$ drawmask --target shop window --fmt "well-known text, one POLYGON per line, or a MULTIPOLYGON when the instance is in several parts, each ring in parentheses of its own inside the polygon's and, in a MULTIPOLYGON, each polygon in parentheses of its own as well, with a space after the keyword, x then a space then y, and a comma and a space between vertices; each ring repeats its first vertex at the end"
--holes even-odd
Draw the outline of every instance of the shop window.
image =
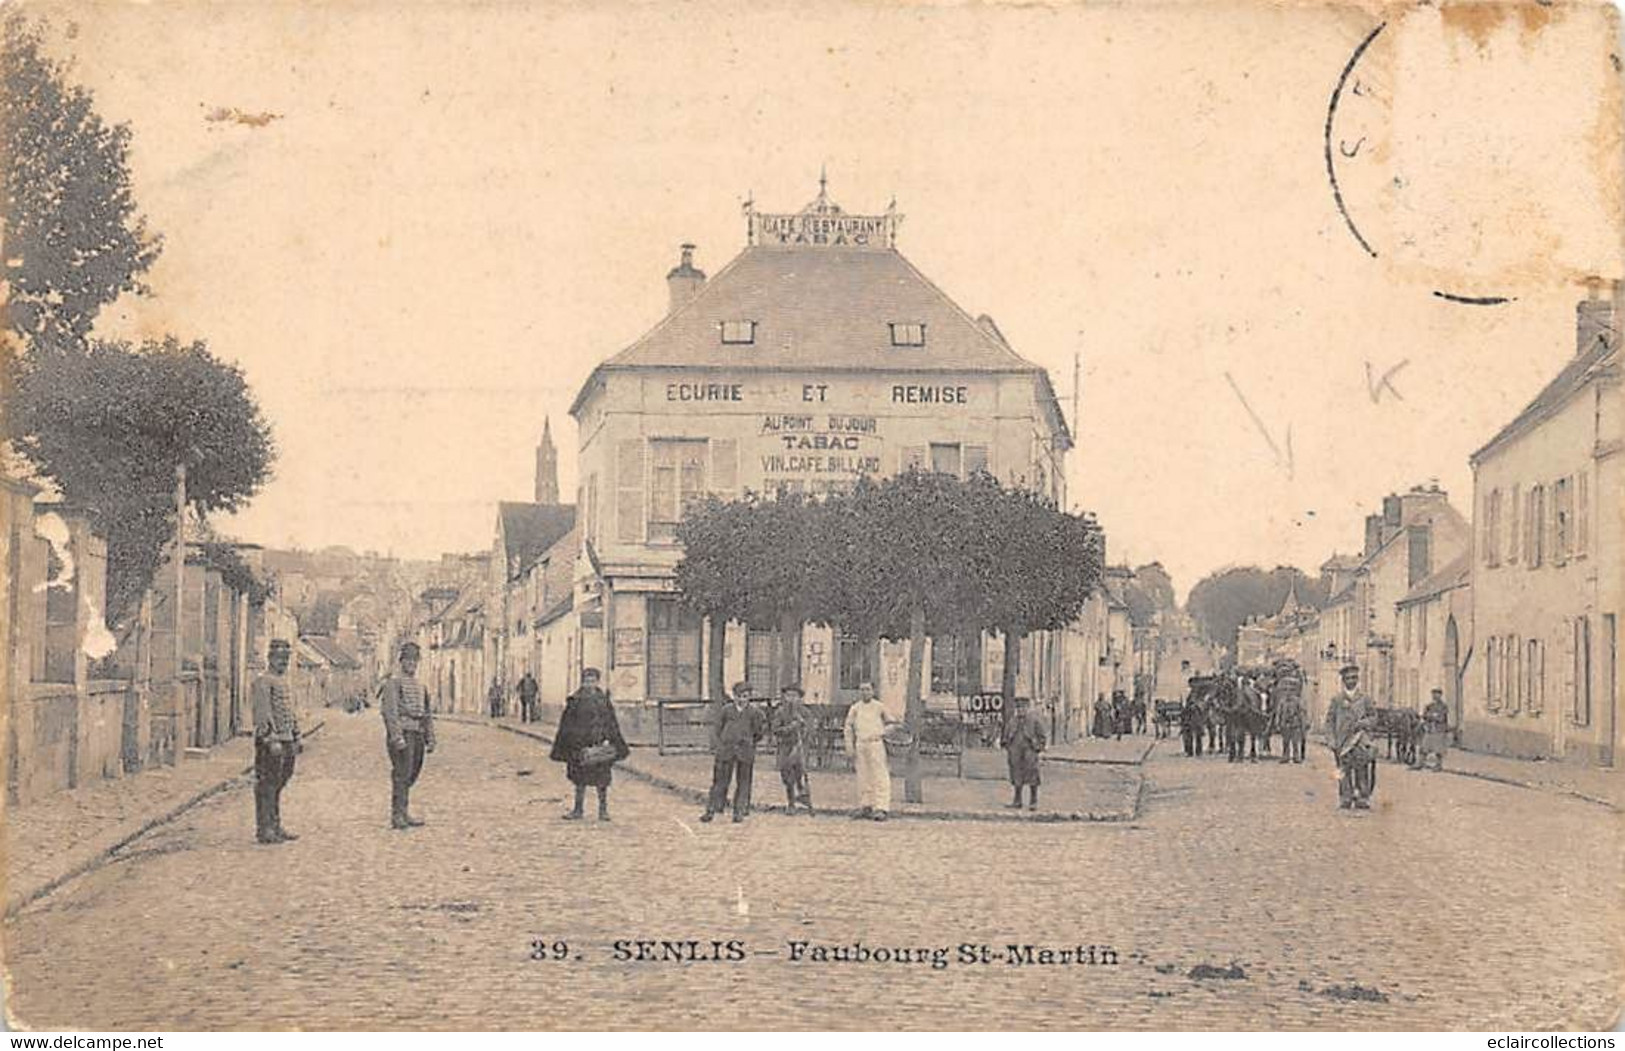
POLYGON ((649 504, 648 534, 651 541, 669 542, 675 539, 677 526, 685 514, 704 499, 706 492, 707 441, 703 439, 654 439, 650 441, 649 504))
POLYGON ((907 323, 893 322, 889 324, 891 346, 897 347, 923 347, 925 343, 925 323, 907 323))
POLYGON ((648 601, 649 628, 647 632, 649 697, 658 700, 691 700, 701 696, 701 657, 702 617, 683 606, 677 598, 651 597, 648 601))
POLYGON ((773 631, 752 630, 747 631, 746 642, 746 678, 757 697, 777 697, 784 684, 779 682, 780 634, 773 631))
POLYGON ((931 639, 930 693, 967 696, 982 690, 982 651, 980 634, 963 636, 936 636, 931 639))
POLYGON ((838 688, 842 693, 855 695, 862 683, 869 682, 879 691, 879 675, 878 644, 867 643, 853 636, 843 636, 837 642, 837 656, 838 688))
POLYGON ((733 320, 720 322, 721 342, 726 345, 750 345, 755 343, 756 329, 757 323, 753 320, 733 320))

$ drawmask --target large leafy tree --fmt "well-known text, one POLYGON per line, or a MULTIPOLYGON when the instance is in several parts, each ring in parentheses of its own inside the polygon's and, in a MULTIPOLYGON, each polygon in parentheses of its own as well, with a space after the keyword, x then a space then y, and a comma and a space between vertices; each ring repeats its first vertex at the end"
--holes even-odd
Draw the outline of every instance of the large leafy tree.
POLYGON ((1105 554, 1104 535, 1092 517, 1060 511, 1043 496, 1026 489, 1001 487, 990 479, 971 485, 977 517, 977 563, 981 598, 977 616, 982 626, 1001 633, 1004 645, 1004 675, 1001 687, 1007 705, 1014 699, 1021 643, 1030 632, 1061 629, 1078 617, 1089 597, 1101 584, 1105 554))
POLYGON ((94 342, 82 352, 31 353, 24 362, 8 413, 17 448, 61 489, 67 500, 108 543, 108 623, 116 626, 131 613, 161 563, 165 544, 174 536, 178 469, 184 468, 184 500, 198 515, 238 510, 264 484, 274 452, 271 433, 239 369, 212 356, 201 341, 185 345, 172 338, 135 348, 94 342))
POLYGON ((1295 567, 1281 566, 1269 571, 1256 567, 1231 567, 1209 575, 1194 585, 1186 606, 1198 625, 1212 642, 1229 648, 1233 655, 1236 651, 1237 633, 1241 625, 1253 616, 1271 616, 1277 613, 1295 582, 1300 601, 1315 607, 1323 605, 1327 596, 1324 582, 1308 577, 1295 567))
POLYGON ((239 369, 215 358, 201 341, 184 344, 172 336, 133 347, 92 338, 97 313, 125 292, 145 292, 141 279, 160 251, 136 209, 128 166, 129 129, 103 123, 87 90, 68 81, 66 66, 46 55, 40 26, 13 15, 4 22, 0 50, 0 178, 4 185, 5 346, 0 351, 1 438, 8 440, 108 542, 108 624, 117 627, 133 612, 176 532, 178 502, 200 515, 237 510, 264 484, 274 452, 270 431, 239 369))
POLYGON ((148 233, 133 196, 127 161, 130 135, 127 125, 107 125, 95 111, 89 91, 68 81, 66 68, 44 52, 40 26, 14 14, 6 18, 0 48, 0 177, 3 181, 5 308, 6 327, 30 347, 60 349, 85 343, 98 311, 126 292, 142 290, 141 278, 159 254, 160 241, 148 233))

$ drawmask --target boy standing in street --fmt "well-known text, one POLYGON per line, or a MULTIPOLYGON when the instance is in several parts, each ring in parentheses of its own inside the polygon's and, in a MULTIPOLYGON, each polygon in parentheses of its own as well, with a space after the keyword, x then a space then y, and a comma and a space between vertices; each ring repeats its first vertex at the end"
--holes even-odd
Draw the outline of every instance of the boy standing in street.
POLYGON ((712 715, 711 741, 714 758, 713 780, 702 822, 710 822, 726 803, 731 780, 734 788, 733 822, 742 822, 749 815, 756 745, 765 734, 765 720, 762 712, 751 704, 751 686, 744 681, 734 686, 732 699, 719 701, 714 705, 712 715))
POLYGON ((793 813, 799 802, 811 812, 812 806, 806 768, 807 738, 810 728, 810 715, 802 702, 803 698, 801 687, 791 683, 783 689, 780 703, 774 711, 771 720, 771 728, 775 741, 778 770, 786 791, 788 807, 793 813))

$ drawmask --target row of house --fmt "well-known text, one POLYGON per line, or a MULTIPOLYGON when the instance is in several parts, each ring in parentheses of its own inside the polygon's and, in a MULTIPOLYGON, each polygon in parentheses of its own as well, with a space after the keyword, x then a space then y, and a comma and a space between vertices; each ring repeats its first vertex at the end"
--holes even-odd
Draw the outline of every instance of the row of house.
POLYGON ((256 545, 188 542, 179 558, 173 548, 149 590, 114 634, 107 617, 107 550, 84 516, 42 492, 41 487, 0 472, 0 690, 5 703, 7 804, 26 805, 58 791, 176 763, 253 730, 249 688, 273 637, 296 642, 290 677, 297 705, 307 710, 333 704, 359 693, 364 674, 361 661, 328 632, 301 632, 298 617, 265 586, 264 551, 256 545))
MULTIPOLYGON (((526 671, 538 680, 543 705, 555 708, 578 685, 582 667, 601 668, 629 736, 648 736, 660 706, 711 698, 719 663, 724 684, 742 680, 773 694, 788 664, 812 704, 845 705, 869 681, 894 711, 903 707, 908 644, 857 639, 824 625, 804 624, 788 638, 735 623, 711 624, 684 606, 675 586, 676 528, 686 509, 707 495, 841 491, 861 477, 925 468, 963 476, 982 469, 1067 505, 1065 460, 1073 438, 1046 371, 1017 354, 991 318, 962 310, 897 251, 898 214, 852 215, 831 200, 822 181, 817 198, 796 214, 746 213, 746 247, 709 280, 688 244, 667 276, 668 312, 646 335, 592 370, 570 409, 577 426, 579 480, 573 504, 560 500, 550 424, 544 423, 533 502, 500 504, 483 580, 474 572, 456 586, 421 595, 418 636, 425 645, 425 673, 444 709, 486 711, 493 689, 509 699, 526 671)), ((1114 568, 1072 626, 1025 639, 1016 673, 1019 691, 1043 706, 1061 740, 1084 733, 1094 699, 1156 677, 1156 634, 1131 626, 1122 591, 1132 571, 1114 568)), ((947 707, 1000 688, 1005 648, 995 636, 933 637, 923 658, 930 704, 947 707)))
POLYGON ((1622 446, 1625 442, 1625 395, 1621 395, 1618 323, 1625 319, 1618 286, 1606 297, 1596 287, 1577 305, 1575 354, 1527 407, 1472 455, 1474 520, 1470 523, 1434 485, 1386 497, 1381 511, 1366 518, 1365 546, 1359 556, 1333 556, 1320 569, 1331 585, 1331 599, 1319 610, 1303 607, 1293 595, 1276 615, 1243 625, 1237 644, 1244 663, 1289 656, 1306 669, 1317 716, 1337 684, 1337 668, 1356 663, 1378 706, 1418 708, 1440 689, 1465 747, 1510 755, 1577 759, 1612 766, 1620 745, 1617 617, 1621 606, 1622 446))

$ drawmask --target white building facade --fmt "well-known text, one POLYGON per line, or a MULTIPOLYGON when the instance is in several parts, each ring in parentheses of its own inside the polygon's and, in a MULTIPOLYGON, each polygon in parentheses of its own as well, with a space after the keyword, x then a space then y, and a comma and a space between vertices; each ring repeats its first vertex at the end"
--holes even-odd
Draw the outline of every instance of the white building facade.
MULTIPOLYGON (((716 638, 677 598, 673 573, 682 554, 674 538, 683 513, 705 497, 792 491, 820 493, 849 487, 859 478, 925 467, 963 476, 983 468, 1005 481, 1036 489, 1066 505, 1064 458, 1072 440, 1046 371, 1017 355, 988 317, 974 318, 951 301, 896 250, 897 215, 849 216, 821 192, 800 214, 748 213, 748 246, 710 281, 694 266, 691 245, 669 275, 671 312, 643 338, 595 368, 570 410, 579 425, 579 519, 584 557, 578 558, 573 616, 577 618, 579 662, 603 668, 614 700, 627 705, 705 698, 708 649, 716 638)), ((907 644, 865 644, 810 624, 800 634, 800 677, 810 704, 849 704, 861 682, 872 681, 889 707, 902 710, 907 644)), ((943 640, 926 657, 927 689, 948 697, 998 688, 1003 646, 987 639, 943 640)), ((1067 681, 1092 690, 1096 675, 1062 677, 1062 653, 1084 646, 1038 636, 1028 641, 1019 673, 1022 691, 1059 706, 1067 681)), ((724 678, 774 690, 777 638, 734 624, 722 634, 724 678)))

